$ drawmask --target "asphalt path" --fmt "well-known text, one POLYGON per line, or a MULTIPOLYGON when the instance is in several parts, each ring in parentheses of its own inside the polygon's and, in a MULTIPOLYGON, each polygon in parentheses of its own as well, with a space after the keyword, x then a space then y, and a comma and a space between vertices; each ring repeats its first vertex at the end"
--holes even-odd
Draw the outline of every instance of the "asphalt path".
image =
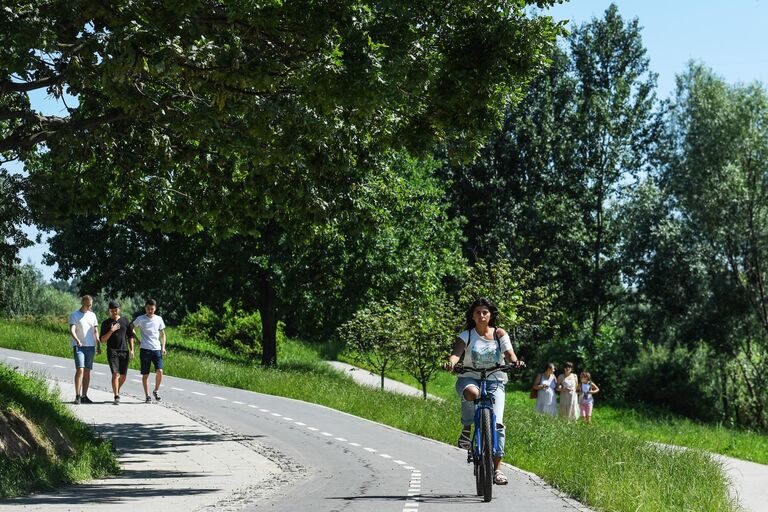
MULTIPOLYGON (((394 512, 465 511, 470 507, 479 506, 485 511, 508 511, 545 512, 588 509, 560 494, 533 475, 506 466, 509 486, 494 486, 494 497, 491 503, 482 503, 482 498, 475 495, 472 468, 466 461, 466 451, 315 404, 172 377, 165 375, 161 389, 164 406, 171 407, 216 428, 223 429, 273 449, 287 474, 286 483, 269 497, 248 506, 243 510, 296 511, 390 511, 394 512)), ((72 360, 0 348, 0 361, 23 370, 33 370, 60 381, 65 397, 74 373, 72 360)), ((95 363, 91 379, 92 388, 109 390, 109 367, 95 363)), ((136 396, 143 396, 139 374, 130 369, 123 392, 136 396)), ((110 404, 80 405, 80 407, 116 407, 110 404)), ((153 403, 145 407, 161 406, 153 403)))

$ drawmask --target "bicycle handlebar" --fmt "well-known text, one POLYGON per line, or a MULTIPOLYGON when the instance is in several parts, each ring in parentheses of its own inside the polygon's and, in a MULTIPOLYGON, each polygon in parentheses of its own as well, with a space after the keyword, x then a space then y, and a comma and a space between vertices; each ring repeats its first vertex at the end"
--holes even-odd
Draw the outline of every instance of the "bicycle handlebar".
POLYGON ((453 372, 459 374, 470 372, 484 372, 487 376, 497 372, 502 371, 506 372, 514 370, 519 370, 525 367, 523 363, 519 366, 516 364, 507 364, 505 365, 497 365, 492 367, 486 368, 478 368, 467 366, 458 365, 453 367, 453 372))

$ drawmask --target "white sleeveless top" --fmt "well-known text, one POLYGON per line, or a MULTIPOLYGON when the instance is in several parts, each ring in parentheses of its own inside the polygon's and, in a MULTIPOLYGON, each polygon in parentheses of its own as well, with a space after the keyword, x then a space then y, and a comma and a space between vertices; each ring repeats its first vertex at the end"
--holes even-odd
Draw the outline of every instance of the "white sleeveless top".
MULTIPOLYGON (((490 339, 483 338, 474 328, 462 332, 459 336, 465 344, 465 349, 462 363, 466 366, 481 368, 487 368, 504 363, 503 352, 513 349, 509 336, 506 334, 498 339, 490 339)), ((488 380, 494 380, 503 382, 507 382, 507 375, 503 372, 498 372, 489 376, 488 380)), ((460 375, 460 377, 467 377, 477 379, 481 378, 479 372, 468 372, 460 375)))

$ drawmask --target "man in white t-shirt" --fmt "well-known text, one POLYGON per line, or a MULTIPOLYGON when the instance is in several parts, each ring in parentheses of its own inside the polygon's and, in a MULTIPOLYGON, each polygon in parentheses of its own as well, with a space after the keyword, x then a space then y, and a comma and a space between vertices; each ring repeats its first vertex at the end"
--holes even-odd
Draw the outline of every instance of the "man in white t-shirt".
POLYGON ((157 304, 154 299, 148 299, 145 304, 146 314, 136 318, 132 325, 134 332, 140 339, 140 362, 142 381, 147 403, 152 402, 148 389, 148 382, 150 366, 154 364, 156 376, 153 394, 155 400, 160 401, 159 390, 163 373, 163 357, 166 353, 166 342, 165 325, 162 318, 155 314, 157 304))
POLYGON ((90 380, 90 373, 93 367, 94 354, 101 352, 98 331, 98 321, 95 314, 91 310, 93 300, 90 295, 84 295, 81 300, 81 308, 70 314, 69 319, 70 342, 73 349, 76 371, 74 380, 75 390, 75 404, 89 404, 93 402, 87 397, 90 380))

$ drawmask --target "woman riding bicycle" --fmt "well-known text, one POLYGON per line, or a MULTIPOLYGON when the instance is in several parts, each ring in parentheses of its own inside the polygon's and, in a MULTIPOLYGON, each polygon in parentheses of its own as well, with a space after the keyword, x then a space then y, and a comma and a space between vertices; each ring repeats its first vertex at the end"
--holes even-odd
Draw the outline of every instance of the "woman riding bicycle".
MULTIPOLYGON (((460 360, 467 366, 478 368, 488 368, 506 362, 521 365, 515 353, 508 335, 503 329, 497 327, 498 310, 487 298, 480 298, 471 304, 466 313, 466 329, 458 336, 444 369, 451 371, 460 360)), ((480 396, 479 374, 475 372, 468 372, 457 378, 456 390, 461 398, 461 421, 463 427, 457 444, 461 448, 469 450, 471 429, 474 419, 474 400, 480 396)), ((503 422, 505 398, 504 390, 507 377, 505 373, 499 372, 488 376, 487 391, 494 396, 494 413, 497 419, 497 431, 499 451, 494 458, 494 483, 505 486, 508 482, 507 478, 500 470, 501 459, 504 453, 505 428, 503 422)))

